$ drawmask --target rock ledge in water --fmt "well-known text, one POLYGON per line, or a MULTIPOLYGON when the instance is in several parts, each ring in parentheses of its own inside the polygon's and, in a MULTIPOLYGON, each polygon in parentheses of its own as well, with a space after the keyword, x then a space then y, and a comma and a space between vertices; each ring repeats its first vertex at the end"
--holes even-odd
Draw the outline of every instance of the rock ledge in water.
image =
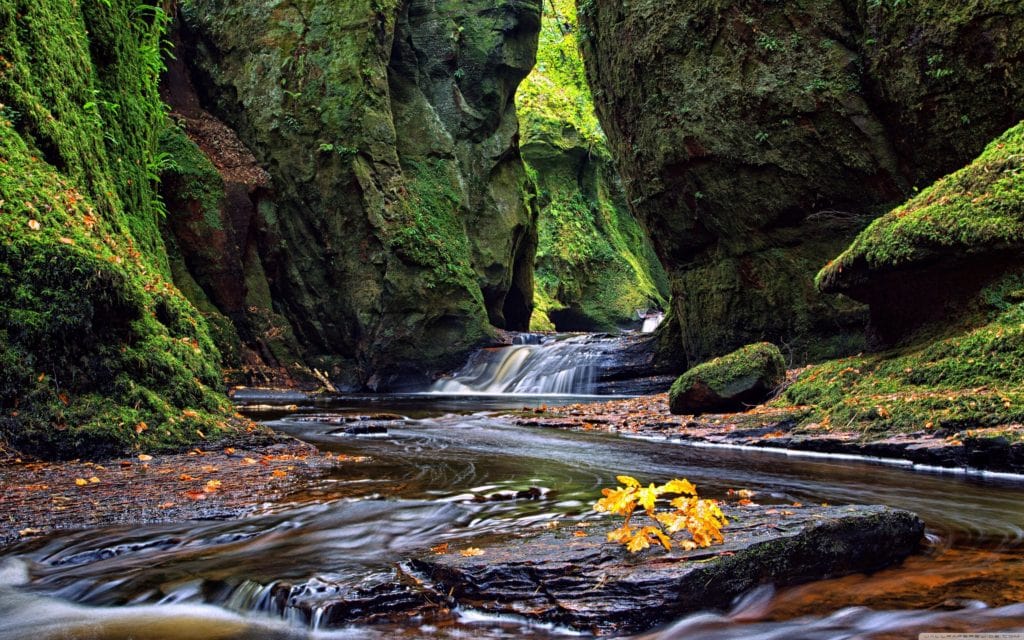
POLYGON ((924 523, 913 513, 877 506, 849 506, 843 507, 779 508, 750 507, 726 509, 731 524, 725 529, 726 544, 692 552, 651 550, 632 556, 620 546, 604 542, 606 532, 618 523, 589 528, 587 537, 576 537, 571 529, 548 532, 503 546, 487 548, 482 556, 444 555, 413 561, 414 568, 426 575, 440 593, 451 593, 458 604, 492 613, 512 614, 552 622, 599 634, 640 632, 668 622, 691 611, 728 607, 733 599, 761 584, 789 585, 855 573, 875 571, 900 561, 916 550, 924 532, 924 523))

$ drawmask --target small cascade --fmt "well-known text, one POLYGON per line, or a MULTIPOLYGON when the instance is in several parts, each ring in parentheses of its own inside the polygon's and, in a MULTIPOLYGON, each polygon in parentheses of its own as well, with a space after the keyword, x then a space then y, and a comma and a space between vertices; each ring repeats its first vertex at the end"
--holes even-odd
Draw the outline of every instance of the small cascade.
POLYGON ((430 393, 457 394, 583 395, 593 393, 598 364, 602 357, 602 349, 595 349, 594 340, 591 336, 578 336, 566 339, 559 339, 531 334, 522 334, 516 338, 512 346, 494 349, 486 349, 474 355, 466 365, 451 378, 439 380, 430 389, 430 393))

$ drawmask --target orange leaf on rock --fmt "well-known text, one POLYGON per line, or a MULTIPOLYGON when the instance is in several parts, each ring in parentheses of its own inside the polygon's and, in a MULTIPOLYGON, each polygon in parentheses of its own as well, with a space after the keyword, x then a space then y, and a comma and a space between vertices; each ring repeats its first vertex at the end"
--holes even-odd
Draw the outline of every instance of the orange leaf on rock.
POLYGON ((474 557, 483 555, 485 553, 482 549, 474 547, 470 547, 460 551, 460 555, 464 557, 474 557))
POLYGON ((283 470, 277 469, 272 472, 272 476, 275 477, 279 478, 287 476, 287 472, 283 470))

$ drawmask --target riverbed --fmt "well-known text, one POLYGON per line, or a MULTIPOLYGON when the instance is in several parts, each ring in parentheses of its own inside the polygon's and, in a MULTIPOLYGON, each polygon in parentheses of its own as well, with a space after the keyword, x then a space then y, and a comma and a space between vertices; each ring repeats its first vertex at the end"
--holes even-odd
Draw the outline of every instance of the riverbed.
POLYGON ((496 411, 590 400, 571 396, 525 397, 353 397, 318 406, 259 414, 274 428, 330 452, 371 458, 358 465, 342 466, 308 485, 302 493, 254 518, 93 529, 55 534, 3 550, 0 563, 0 638, 395 638, 571 637, 572 631, 510 619, 496 619, 465 610, 329 629, 317 617, 271 607, 270 594, 276 584, 309 582, 357 590, 393 574, 406 558, 448 545, 452 553, 484 542, 517 544, 516 533, 553 526, 577 527, 601 518, 590 505, 623 472, 648 482, 688 477, 704 496, 734 501, 738 489, 760 504, 880 503, 917 512, 929 525, 926 552, 873 576, 857 576, 776 591, 766 586, 736 603, 734 611, 692 615, 649 637, 728 638, 903 638, 923 631, 1024 629, 1024 480, 931 474, 851 460, 791 459, 767 453, 692 448, 683 445, 621 438, 607 433, 573 432, 516 426, 496 411), (339 427, 347 419, 385 412, 386 433, 362 436, 345 434, 339 427), (497 499, 528 491, 530 499, 497 499))

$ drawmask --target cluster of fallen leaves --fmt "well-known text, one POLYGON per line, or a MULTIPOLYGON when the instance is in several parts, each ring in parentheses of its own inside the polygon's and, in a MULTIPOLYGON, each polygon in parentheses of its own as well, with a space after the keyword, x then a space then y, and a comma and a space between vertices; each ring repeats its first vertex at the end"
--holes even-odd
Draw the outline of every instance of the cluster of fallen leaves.
POLYGON ((215 508, 243 513, 255 512, 269 502, 285 499, 306 500, 330 499, 315 492, 307 493, 301 479, 320 476, 340 463, 361 462, 363 457, 317 451, 307 445, 289 443, 285 446, 242 448, 227 447, 212 450, 196 449, 180 454, 154 455, 139 453, 132 457, 98 463, 78 461, 44 462, 23 460, 17 453, 0 452, 0 510, 13 516, 0 521, 0 544, 14 536, 23 537, 70 525, 85 525, 124 519, 126 513, 136 513, 140 522, 198 517, 207 509, 215 508))
POLYGON ((623 475, 616 478, 623 485, 613 489, 607 488, 602 491, 604 497, 593 506, 596 511, 614 514, 625 518, 624 526, 609 532, 608 541, 624 544, 632 554, 650 547, 652 543, 661 544, 667 551, 672 549, 672 535, 682 531, 688 532, 691 538, 677 543, 684 550, 708 547, 715 543, 725 542, 721 530, 728 522, 716 501, 699 498, 696 487, 686 479, 676 479, 659 486, 652 484, 645 488, 633 477, 623 475), (641 507, 653 524, 635 527, 630 523, 637 507, 641 507), (670 502, 672 511, 655 511, 658 499, 666 495, 676 495, 670 502))

